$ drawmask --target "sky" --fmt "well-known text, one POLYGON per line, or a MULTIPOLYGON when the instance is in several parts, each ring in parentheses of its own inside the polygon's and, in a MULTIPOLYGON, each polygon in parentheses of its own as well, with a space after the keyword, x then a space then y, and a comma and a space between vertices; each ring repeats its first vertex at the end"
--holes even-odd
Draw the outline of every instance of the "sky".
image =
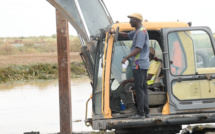
MULTIPOLYGON (((206 26, 210 27, 213 33, 215 33, 215 7, 212 0, 156 0, 103 0, 105 3, 114 21, 127 22, 130 20, 126 16, 133 13, 141 13, 144 19, 146 19, 149 21, 180 21, 187 22, 191 21, 193 26, 206 26)), ((56 33, 56 19, 55 8, 49 3, 45 0, 0 0, 0 37, 12 37, 43 36, 50 36, 56 33)), ((69 23, 69 35, 77 35, 76 32, 69 23)))

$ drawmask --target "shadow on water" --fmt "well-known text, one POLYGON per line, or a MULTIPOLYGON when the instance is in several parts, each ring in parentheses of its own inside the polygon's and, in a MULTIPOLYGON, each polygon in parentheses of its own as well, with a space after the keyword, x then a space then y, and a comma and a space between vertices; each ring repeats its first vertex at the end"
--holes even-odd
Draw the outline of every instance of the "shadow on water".
MULTIPOLYGON (((39 131, 42 134, 59 132, 60 128, 59 119, 59 89, 57 80, 36 80, 38 81, 17 82, 2 84, 0 88, 0 123, 1 133, 8 134, 23 134, 23 132, 39 131)), ((86 77, 83 78, 71 79, 72 108, 73 131, 89 131, 93 129, 90 127, 86 127, 84 123, 85 113, 86 107, 85 105, 87 100, 90 96, 92 92, 92 89, 90 84, 90 80, 86 77)), ((88 115, 91 116, 91 111, 90 106, 93 104, 89 103, 88 115)))

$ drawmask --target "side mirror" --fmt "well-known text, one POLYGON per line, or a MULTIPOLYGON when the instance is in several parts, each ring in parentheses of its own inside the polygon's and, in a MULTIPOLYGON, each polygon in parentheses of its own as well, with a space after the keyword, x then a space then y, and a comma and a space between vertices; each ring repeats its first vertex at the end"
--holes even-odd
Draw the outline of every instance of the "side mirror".
POLYGON ((115 43, 118 39, 119 33, 119 27, 117 27, 115 33, 114 41, 115 43))

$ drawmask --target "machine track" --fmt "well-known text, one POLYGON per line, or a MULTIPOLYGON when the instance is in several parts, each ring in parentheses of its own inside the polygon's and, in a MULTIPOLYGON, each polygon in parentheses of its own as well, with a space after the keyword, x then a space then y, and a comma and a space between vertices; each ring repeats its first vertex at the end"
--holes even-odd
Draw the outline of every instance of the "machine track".
POLYGON ((182 128, 181 125, 171 125, 169 126, 161 126, 157 127, 159 126, 152 127, 136 128, 121 129, 117 129, 115 130, 115 134, 143 134, 141 133, 148 134, 174 134, 179 133, 182 128))

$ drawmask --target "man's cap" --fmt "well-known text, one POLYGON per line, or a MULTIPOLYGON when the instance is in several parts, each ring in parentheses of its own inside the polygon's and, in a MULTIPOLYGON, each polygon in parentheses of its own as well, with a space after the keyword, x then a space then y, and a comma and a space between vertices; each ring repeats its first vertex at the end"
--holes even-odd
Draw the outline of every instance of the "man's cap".
POLYGON ((155 51, 154 48, 150 47, 150 53, 153 55, 155 55, 155 51))
POLYGON ((141 14, 139 13, 134 13, 130 15, 128 15, 128 18, 135 18, 142 21, 143 19, 141 14))

